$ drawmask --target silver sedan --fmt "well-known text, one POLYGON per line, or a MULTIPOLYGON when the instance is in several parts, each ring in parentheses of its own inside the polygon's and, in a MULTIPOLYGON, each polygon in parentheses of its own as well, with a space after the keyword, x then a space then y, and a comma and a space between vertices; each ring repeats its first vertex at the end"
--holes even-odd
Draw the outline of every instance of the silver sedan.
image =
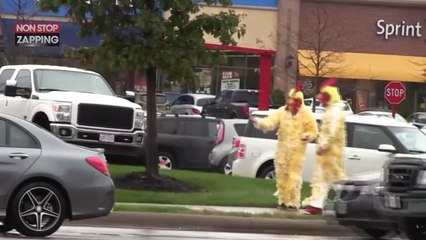
POLYGON ((27 121, 7 115, 0 114, 0 232, 5 232, 15 229, 23 235, 40 237, 49 235, 57 231, 65 219, 73 220, 105 216, 111 212, 114 204, 114 184, 109 174, 109 170, 102 149, 90 149, 69 144, 59 139, 47 131, 27 121))

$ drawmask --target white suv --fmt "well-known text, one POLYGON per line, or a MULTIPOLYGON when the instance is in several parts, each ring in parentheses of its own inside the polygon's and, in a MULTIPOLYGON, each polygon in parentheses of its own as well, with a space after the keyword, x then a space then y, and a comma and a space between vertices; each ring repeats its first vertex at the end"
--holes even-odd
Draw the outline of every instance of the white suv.
MULTIPOLYGON (((415 140, 409 138, 411 131, 416 128, 409 124, 405 124, 393 119, 387 117, 367 116, 350 115, 346 116, 347 138, 347 146, 345 149, 345 167, 348 177, 361 174, 380 172, 385 161, 390 160, 394 153, 410 153, 410 142, 415 140)), ((276 133, 264 134, 249 123, 245 132, 239 140, 239 147, 236 160, 232 162, 232 175, 255 178, 257 177, 270 179, 275 178, 273 161, 275 156, 277 141, 276 133)), ((302 175, 303 181, 310 181, 314 164, 316 145, 314 142, 308 144, 305 156, 306 156, 302 175)), ((263 111, 253 112, 253 116, 264 117, 271 112, 263 111)), ((319 124, 321 120, 321 114, 315 115, 319 124)))

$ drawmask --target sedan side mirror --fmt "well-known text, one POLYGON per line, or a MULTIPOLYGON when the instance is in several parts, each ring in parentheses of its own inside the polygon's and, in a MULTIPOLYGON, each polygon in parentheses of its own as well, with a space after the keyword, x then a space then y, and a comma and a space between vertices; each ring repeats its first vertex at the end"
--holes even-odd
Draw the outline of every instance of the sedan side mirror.
POLYGON ((387 152, 396 153, 397 152, 396 148, 392 145, 388 144, 380 144, 378 150, 379 151, 383 152, 387 152))
POLYGON ((17 96, 17 81, 13 80, 8 80, 6 81, 5 92, 5 96, 8 96, 13 97, 17 96))

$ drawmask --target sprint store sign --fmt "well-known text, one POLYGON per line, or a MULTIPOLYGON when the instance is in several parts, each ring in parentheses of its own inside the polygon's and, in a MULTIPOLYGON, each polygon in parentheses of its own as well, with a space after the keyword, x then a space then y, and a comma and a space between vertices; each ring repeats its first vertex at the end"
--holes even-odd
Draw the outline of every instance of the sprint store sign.
POLYGON ((422 27, 419 22, 418 22, 414 24, 410 24, 405 21, 401 21, 401 22, 396 24, 392 23, 389 23, 382 19, 381 19, 377 21, 376 25, 378 29, 377 34, 384 37, 385 40, 387 40, 391 37, 401 36, 402 37, 407 37, 418 38, 422 37, 421 31, 422 27))

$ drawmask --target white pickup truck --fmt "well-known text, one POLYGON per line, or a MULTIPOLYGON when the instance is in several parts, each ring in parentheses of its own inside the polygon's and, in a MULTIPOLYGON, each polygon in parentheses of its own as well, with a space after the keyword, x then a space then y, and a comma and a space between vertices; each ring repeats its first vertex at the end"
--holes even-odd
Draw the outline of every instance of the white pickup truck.
POLYGON ((95 72, 69 67, 42 65, 8 65, 0 68, 0 112, 16 116, 34 123, 50 131, 60 138, 68 142, 88 147, 105 148, 105 155, 114 155, 139 157, 141 153, 143 135, 142 126, 145 113, 140 106, 116 95, 101 75, 95 72))
MULTIPOLYGON (((425 136, 417 128, 409 124, 403 123, 391 118, 386 117, 370 116, 346 115, 347 139, 347 146, 345 149, 345 168, 349 178, 358 174, 376 173, 382 171, 384 162, 393 158, 394 153, 408 154, 414 151, 412 147, 420 138, 425 136)), ((255 178, 275 178, 273 161, 275 156, 277 142, 275 133, 264 134, 255 128, 252 123, 248 123, 245 131, 239 139, 239 145, 236 160, 230 161, 232 166, 232 175, 255 178)), ((306 150, 304 168, 302 174, 303 181, 310 181, 312 176, 316 147, 316 143, 309 143, 306 150)), ((267 116, 271 112, 265 111, 252 112, 254 116, 263 117, 267 116)), ((321 114, 316 114, 318 124, 321 120, 321 114)))

